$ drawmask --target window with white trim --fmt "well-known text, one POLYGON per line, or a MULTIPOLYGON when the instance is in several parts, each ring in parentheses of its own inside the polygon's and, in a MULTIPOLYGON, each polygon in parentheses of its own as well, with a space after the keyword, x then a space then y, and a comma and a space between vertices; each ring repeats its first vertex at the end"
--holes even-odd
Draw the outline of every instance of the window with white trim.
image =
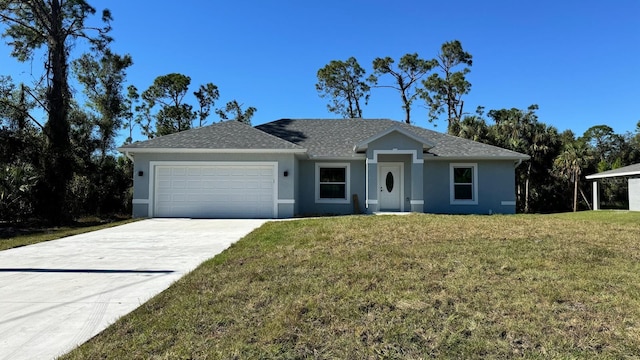
POLYGON ((463 163, 458 164, 450 164, 450 200, 451 204, 462 204, 473 205, 478 204, 477 177, 477 164, 473 163, 469 164, 463 163))
POLYGON ((316 203, 349 203, 350 183, 350 165, 347 163, 316 163, 315 184, 316 203))

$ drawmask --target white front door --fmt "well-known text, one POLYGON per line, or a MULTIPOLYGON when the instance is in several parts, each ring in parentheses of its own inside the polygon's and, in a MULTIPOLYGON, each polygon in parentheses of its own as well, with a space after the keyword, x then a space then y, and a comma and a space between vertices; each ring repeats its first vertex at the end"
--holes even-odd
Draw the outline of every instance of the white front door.
POLYGON ((402 201, 403 191, 403 182, 402 175, 403 163, 378 163, 378 173, 379 209, 382 211, 403 211, 404 206, 402 201))

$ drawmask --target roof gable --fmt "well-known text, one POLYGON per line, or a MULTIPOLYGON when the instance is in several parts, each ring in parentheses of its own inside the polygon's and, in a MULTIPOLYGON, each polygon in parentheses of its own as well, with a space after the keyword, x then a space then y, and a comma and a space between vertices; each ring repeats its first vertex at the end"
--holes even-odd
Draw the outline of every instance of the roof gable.
POLYGON ((433 148, 434 145, 427 139, 412 132, 402 128, 396 125, 394 125, 381 132, 374 135, 356 144, 353 149, 354 152, 360 152, 366 150, 369 144, 374 141, 386 136, 394 132, 396 132, 416 141, 423 144, 423 149, 426 150, 433 148))

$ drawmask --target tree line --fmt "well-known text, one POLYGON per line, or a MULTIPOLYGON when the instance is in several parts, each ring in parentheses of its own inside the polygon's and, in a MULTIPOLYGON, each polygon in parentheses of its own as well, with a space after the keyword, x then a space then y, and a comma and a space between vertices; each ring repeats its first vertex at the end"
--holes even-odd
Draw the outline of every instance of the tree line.
POLYGON ((222 107, 213 109, 220 95, 218 87, 212 83, 200 85, 192 94, 197 103, 192 105, 185 101, 191 82, 190 76, 176 73, 158 76, 146 90, 140 92, 132 84, 125 89, 127 70, 133 63, 131 56, 113 53, 110 46, 114 40, 110 37, 112 16, 109 10, 102 10, 100 26, 86 25, 97 12, 86 0, 0 0, 0 23, 4 28, 3 36, 12 50, 10 55, 20 62, 32 61, 43 52, 45 60, 41 78, 32 84, 15 84, 10 76, 0 74, 0 221, 17 221, 36 218, 59 224, 86 215, 130 214, 132 165, 126 157, 115 154, 116 140, 123 129, 128 135, 125 143, 131 143, 136 126, 147 139, 169 134, 205 124, 212 111, 224 120, 236 120, 249 123, 256 109, 232 100, 222 107), (71 58, 71 48, 84 44, 89 51, 76 58, 71 58), (82 89, 81 95, 72 91, 74 86, 82 89))
MULTIPOLYGON (((354 57, 344 60, 334 60, 317 71, 316 89, 320 97, 329 99, 328 110, 345 118, 363 118, 363 107, 368 103, 372 88, 387 88, 395 90, 400 96, 400 103, 405 115, 405 122, 411 124, 411 110, 416 101, 422 101, 422 105, 428 109, 428 121, 433 122, 445 115, 449 134, 501 147, 529 155, 530 159, 516 169, 516 175, 518 212, 555 212, 591 208, 589 185, 582 181, 585 174, 595 173, 640 162, 640 120, 637 125, 635 133, 617 134, 607 125, 593 126, 579 136, 569 130, 561 132, 539 120, 536 112, 538 105, 531 105, 527 109, 507 108, 491 110, 485 113, 485 109, 480 105, 473 114, 465 113, 463 97, 471 91, 471 84, 466 77, 472 65, 472 55, 464 50, 459 40, 444 42, 435 58, 426 60, 415 53, 404 54, 396 63, 391 57, 377 57, 372 62, 372 73, 367 77, 367 72, 354 57)), ((610 179, 603 188, 603 207, 619 208, 627 205, 627 183, 625 179, 610 179)))
MULTIPOLYGON (((464 116, 453 135, 501 147, 529 155, 531 158, 516 169, 516 182, 518 211, 527 213, 532 212, 559 212, 592 208, 591 197, 591 188, 588 182, 583 181, 585 175, 596 173, 640 162, 640 120, 637 125, 634 133, 616 134, 611 127, 604 125, 593 126, 579 136, 568 130, 560 132, 554 127, 539 120, 536 112, 538 105, 532 105, 525 109, 514 108, 491 110, 484 114, 484 109, 479 108, 476 114, 464 116)), ((626 179, 609 179, 603 187, 602 208, 626 208, 628 203, 626 179)))

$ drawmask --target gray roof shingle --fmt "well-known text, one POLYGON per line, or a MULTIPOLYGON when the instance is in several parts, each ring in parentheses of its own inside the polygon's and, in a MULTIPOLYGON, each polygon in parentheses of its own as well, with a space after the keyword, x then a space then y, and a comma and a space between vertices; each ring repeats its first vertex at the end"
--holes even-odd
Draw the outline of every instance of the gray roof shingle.
POLYGON ((119 149, 135 152, 136 149, 235 149, 304 150, 303 148, 295 144, 254 128, 249 125, 236 121, 225 121, 206 126, 192 129, 160 137, 123 146, 119 149))
POLYGON ((407 124, 403 122, 384 119, 281 119, 254 127, 235 121, 226 121, 123 146, 119 149, 127 152, 183 149, 190 150, 233 150, 237 149, 250 150, 289 150, 297 152, 306 150, 309 157, 347 158, 358 156, 354 151, 354 146, 376 135, 393 128, 399 128, 429 142, 428 154, 435 157, 458 158, 482 158, 527 159, 527 155, 407 124))
POLYGON ((445 134, 400 122, 387 119, 337 119, 333 120, 323 119, 282 119, 257 126, 256 128, 306 148, 310 156, 325 157, 354 157, 353 146, 392 127, 399 127, 429 141, 433 146, 427 153, 437 157, 464 158, 485 158, 528 159, 527 155, 501 148, 445 134))

